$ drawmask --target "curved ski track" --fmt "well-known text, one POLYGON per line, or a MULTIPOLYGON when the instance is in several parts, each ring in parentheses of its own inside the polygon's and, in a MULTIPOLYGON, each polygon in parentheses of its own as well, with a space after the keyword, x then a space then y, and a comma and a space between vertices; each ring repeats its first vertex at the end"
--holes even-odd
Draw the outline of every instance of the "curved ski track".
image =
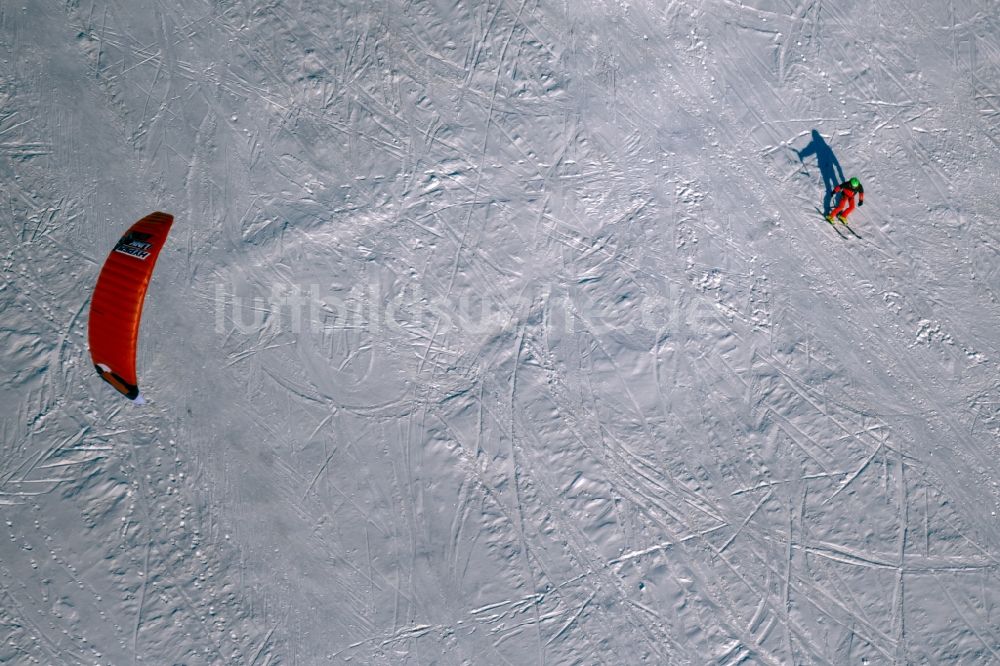
POLYGON ((101 2, 0 9, 6 59, 0 65, 0 166, 3 170, 1 309, 5 378, 0 385, 0 501, 9 535, 0 560, 4 658, 47 662, 334 663, 966 663, 998 658, 997 597, 1000 409, 997 202, 988 169, 997 159, 998 18, 987 3, 880 3, 873 16, 858 3, 705 1, 547 3, 535 0, 253 3, 185 1, 126 11, 101 2), (139 364, 152 402, 144 411, 124 406, 92 377, 85 342, 87 290, 122 223, 156 206, 179 219, 148 296, 139 364), (815 162, 796 158, 816 128, 849 174, 861 173, 869 198, 851 219, 861 238, 841 238, 813 212, 824 194, 815 162))

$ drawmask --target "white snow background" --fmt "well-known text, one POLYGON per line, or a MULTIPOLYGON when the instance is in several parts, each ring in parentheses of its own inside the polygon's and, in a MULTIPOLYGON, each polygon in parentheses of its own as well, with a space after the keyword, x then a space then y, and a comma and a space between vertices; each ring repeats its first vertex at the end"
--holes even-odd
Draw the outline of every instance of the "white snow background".
POLYGON ((1000 13, 994 0, 633 0, 298 0, 149 2, 2 0, 0 10, 0 663, 22 664, 1000 664, 1000 229, 1000 13), (146 299, 138 365, 147 406, 134 407, 96 377, 85 341, 89 300, 101 263, 125 227, 155 209, 177 216, 146 299), (819 215, 834 160, 866 184, 866 204, 850 218, 859 239, 819 215))

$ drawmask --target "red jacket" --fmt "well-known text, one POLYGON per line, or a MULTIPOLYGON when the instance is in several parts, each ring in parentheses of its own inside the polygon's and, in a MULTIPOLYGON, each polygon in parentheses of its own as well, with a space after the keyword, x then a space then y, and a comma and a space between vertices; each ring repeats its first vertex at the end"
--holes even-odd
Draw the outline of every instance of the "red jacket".
POLYGON ((859 205, 864 201, 864 190, 863 185, 859 185, 857 189, 853 188, 850 183, 850 181, 845 181, 833 189, 834 193, 843 192, 844 195, 853 199, 855 194, 857 194, 859 198, 859 205))

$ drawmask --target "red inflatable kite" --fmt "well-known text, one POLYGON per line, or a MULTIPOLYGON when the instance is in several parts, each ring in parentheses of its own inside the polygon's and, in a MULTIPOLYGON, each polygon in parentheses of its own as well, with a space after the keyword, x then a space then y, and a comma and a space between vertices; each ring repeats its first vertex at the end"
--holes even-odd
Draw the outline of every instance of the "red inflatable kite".
POLYGON ((131 400, 141 404, 143 400, 137 385, 135 362, 139 326, 144 299, 157 257, 164 244, 173 221, 173 215, 155 212, 138 221, 123 235, 109 255, 100 273, 92 299, 89 318, 89 344, 94 365, 100 377, 131 400))

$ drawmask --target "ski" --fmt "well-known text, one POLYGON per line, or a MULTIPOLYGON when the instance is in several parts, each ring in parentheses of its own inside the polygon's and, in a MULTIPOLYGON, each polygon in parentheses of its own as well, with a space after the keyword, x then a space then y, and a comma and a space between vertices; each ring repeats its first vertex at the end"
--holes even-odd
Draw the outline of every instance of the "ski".
POLYGON ((848 229, 849 232, 857 238, 860 239, 863 237, 855 231, 848 223, 844 222, 845 223, 842 223, 844 227, 848 229))
POLYGON ((846 240, 847 236, 841 232, 836 223, 829 218, 825 216, 823 216, 824 221, 828 223, 840 237, 846 240))
POLYGON ((822 213, 822 212, 818 207, 814 209, 820 214, 825 221, 832 226, 839 236, 846 239, 848 237, 841 232, 839 227, 841 226, 845 228, 854 236, 859 239, 863 237, 858 233, 846 222, 839 220, 839 224, 831 216, 822 213))

